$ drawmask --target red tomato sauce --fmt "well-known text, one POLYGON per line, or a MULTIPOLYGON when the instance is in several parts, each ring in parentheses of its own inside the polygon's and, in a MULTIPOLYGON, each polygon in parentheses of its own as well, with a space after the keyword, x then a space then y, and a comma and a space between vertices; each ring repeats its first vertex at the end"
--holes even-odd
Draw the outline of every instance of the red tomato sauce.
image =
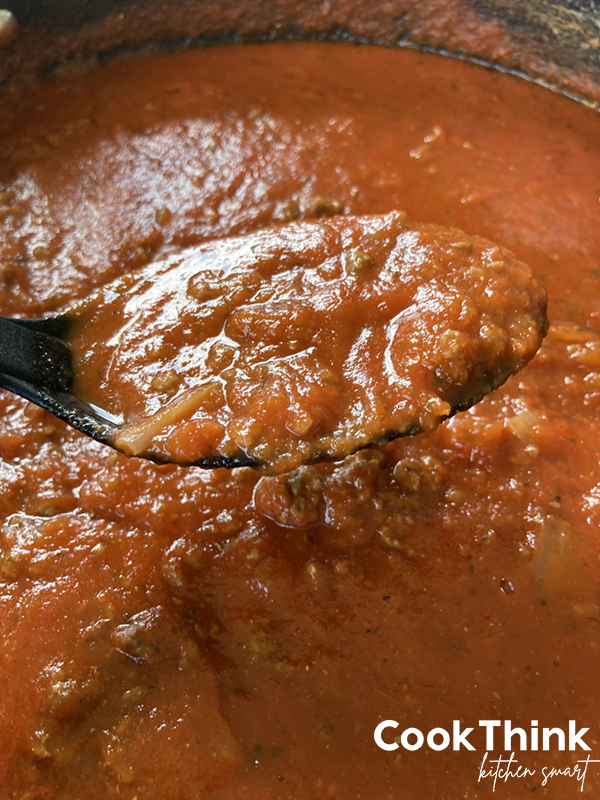
MULTIPOLYGON (((600 226, 600 120, 595 112, 518 78, 430 54, 362 46, 301 43, 226 47, 119 60, 88 70, 66 72, 28 91, 0 97, 0 313, 29 316, 57 310, 118 276, 188 245, 325 213, 361 215, 403 210, 415 221, 457 227, 471 236, 486 236, 528 263, 548 291, 550 331, 534 361, 478 405, 430 432, 329 464, 264 478, 247 468, 230 471, 161 466, 117 455, 4 391, 0 397, 0 633, 0 796, 12 798, 222 798, 354 798, 408 800, 493 797, 491 781, 476 781, 484 747, 476 736, 477 751, 382 751, 374 745, 373 730, 385 718, 422 730, 494 719, 566 729, 570 718, 590 729, 585 740, 600 759, 600 580, 600 422, 600 226)), ((580 753, 516 753, 536 775, 502 786, 506 797, 579 798, 579 784, 563 776, 542 787, 541 767, 570 766, 580 753)), ((592 798, 600 789, 600 774, 591 763, 584 787, 592 798)))
POLYGON ((218 466, 255 466, 265 472, 284 473, 305 463, 340 459, 360 449, 434 428, 458 410, 465 410, 522 368, 535 354, 547 330, 546 293, 525 265, 487 240, 467 237, 462 231, 431 225, 415 225, 398 212, 380 216, 340 216, 328 221, 291 223, 244 236, 212 241, 128 274, 64 312, 75 377, 72 394, 123 419, 111 442, 127 455, 144 455, 185 465, 218 466))

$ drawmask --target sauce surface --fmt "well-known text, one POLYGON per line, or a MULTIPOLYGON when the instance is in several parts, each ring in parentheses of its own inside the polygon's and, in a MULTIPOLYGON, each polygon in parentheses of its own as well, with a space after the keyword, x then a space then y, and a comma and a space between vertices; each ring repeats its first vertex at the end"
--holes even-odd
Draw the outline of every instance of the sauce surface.
MULTIPOLYGON (((596 113, 518 79, 433 55, 388 49, 310 43, 219 48, 117 61, 97 69, 63 74, 27 93, 0 97, 0 312, 32 316, 61 308, 106 282, 184 246, 326 213, 377 214, 403 208, 415 222, 449 226, 491 239, 529 264, 548 290, 550 331, 538 354, 524 370, 479 404, 429 433, 350 456, 341 463, 300 468, 286 475, 259 477, 250 469, 208 472, 122 458, 6 392, 0 395, 1 610, 0 795, 11 798, 183 798, 350 798, 383 799, 580 797, 579 784, 562 776, 541 787, 541 767, 572 765, 573 752, 516 753, 537 775, 492 790, 491 781, 477 781, 483 743, 474 737, 477 751, 380 751, 373 742, 374 727, 386 718, 423 731, 491 718, 566 728, 569 718, 590 729, 584 738, 600 758, 600 596, 600 422, 600 225, 600 121, 596 113)), ((590 764, 584 790, 593 798, 600 790, 600 773, 590 764)))
POLYGON ((245 236, 211 242, 159 261, 111 283, 67 313, 75 379, 72 394, 124 420, 112 443, 128 455, 148 455, 162 461, 209 466, 255 466, 266 472, 283 473, 308 462, 340 459, 359 449, 423 431, 431 431, 456 411, 467 409, 525 365, 535 354, 547 329, 545 292, 524 264, 489 241, 435 225, 413 225, 401 211, 382 216, 339 217, 327 222, 297 222, 245 236))

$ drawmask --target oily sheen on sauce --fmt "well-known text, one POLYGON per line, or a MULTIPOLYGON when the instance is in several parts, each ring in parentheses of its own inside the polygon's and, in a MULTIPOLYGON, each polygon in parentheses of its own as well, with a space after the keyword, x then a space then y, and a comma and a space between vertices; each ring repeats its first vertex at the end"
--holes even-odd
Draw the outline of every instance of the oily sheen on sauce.
MULTIPOLYGON (((599 666, 600 381, 598 192, 600 188, 599 119, 595 112, 519 79, 430 54, 317 43, 225 47, 128 59, 55 76, 37 87, 0 96, 0 313, 32 317, 56 311, 133 269, 212 239, 257 231, 288 221, 404 210, 413 222, 448 226, 492 240, 527 263, 548 292, 550 330, 538 354, 520 373, 477 405, 430 432, 335 462, 262 478, 248 469, 206 472, 127 459, 83 437, 6 392, 0 396, 1 639, 0 794, 7 797, 88 798, 355 798, 407 800, 450 796, 493 797, 489 783, 476 784, 481 751, 384 753, 372 743, 378 722, 392 718, 424 730, 491 718, 567 728, 569 718, 590 727, 589 742, 594 749, 600 709, 599 666)), ((529 752, 521 757, 530 769, 569 764, 570 753, 529 752)), ((542 796, 564 800, 580 795, 578 784, 556 778, 542 796)), ((510 798, 531 797, 536 784, 530 780, 509 786, 510 798)), ((597 792, 598 778, 591 765, 585 787, 597 792)))

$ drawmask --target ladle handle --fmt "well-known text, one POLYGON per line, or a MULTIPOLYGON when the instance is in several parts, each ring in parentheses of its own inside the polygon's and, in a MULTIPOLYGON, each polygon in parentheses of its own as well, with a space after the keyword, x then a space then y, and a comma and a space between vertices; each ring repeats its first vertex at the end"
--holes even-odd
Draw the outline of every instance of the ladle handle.
POLYGON ((66 344, 59 338, 40 329, 45 321, 37 321, 19 320, 0 317, 0 372, 48 389, 67 391, 71 385, 72 377, 71 354, 66 344))

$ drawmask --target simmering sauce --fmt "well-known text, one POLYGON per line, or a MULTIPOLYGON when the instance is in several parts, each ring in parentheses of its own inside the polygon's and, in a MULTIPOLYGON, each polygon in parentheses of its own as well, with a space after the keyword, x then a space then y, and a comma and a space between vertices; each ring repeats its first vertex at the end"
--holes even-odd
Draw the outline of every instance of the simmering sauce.
MULTIPOLYGON (((583 752, 517 752, 518 761, 537 773, 498 787, 478 778, 483 749, 479 719, 511 720, 513 725, 567 728, 571 719, 583 728, 593 758, 600 758, 600 546, 600 310, 600 120, 594 112, 517 78, 429 54, 380 48, 304 43, 226 47, 119 60, 94 69, 66 72, 24 93, 6 92, 0 99, 0 313, 30 317, 59 310, 105 283, 187 246, 300 219, 405 211, 416 224, 434 223, 488 238, 526 262, 548 291, 550 330, 538 354, 520 373, 474 407, 429 432, 349 456, 342 461, 265 477, 248 468, 208 471, 130 459, 87 439, 6 391, 0 395, 0 633, 0 796, 11 798, 113 798, 165 800, 204 798, 354 798, 404 800, 505 797, 581 797, 579 782, 558 776, 542 787, 542 768, 571 766, 583 752), (379 750, 372 739, 376 725, 387 718, 417 729, 475 727, 474 750, 379 750)), ((600 772, 590 763, 583 795, 600 793, 600 772)))

